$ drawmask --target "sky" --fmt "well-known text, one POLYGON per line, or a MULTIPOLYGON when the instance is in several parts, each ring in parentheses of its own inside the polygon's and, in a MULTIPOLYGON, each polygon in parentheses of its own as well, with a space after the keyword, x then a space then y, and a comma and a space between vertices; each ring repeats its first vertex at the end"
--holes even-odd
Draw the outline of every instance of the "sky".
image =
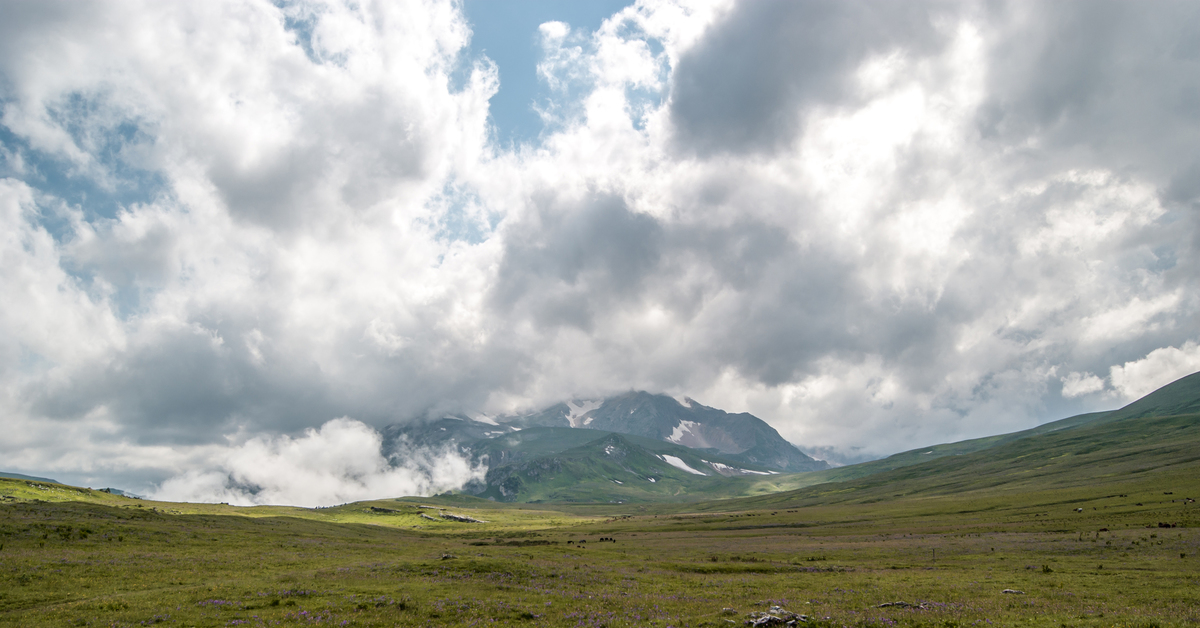
POLYGON ((455 413, 512 413, 637 389, 693 398, 705 405, 760 416, 801 448, 836 462, 854 462, 925 445, 1018 430, 1082 412, 1116 408, 1200 367, 1200 5, 1193 2, 967 2, 650 0, 588 3, 395 1, 25 2, 0 1, 0 438, 0 469, 175 499, 314 505, 450 489, 483 473, 450 450, 381 450, 381 427, 455 413))

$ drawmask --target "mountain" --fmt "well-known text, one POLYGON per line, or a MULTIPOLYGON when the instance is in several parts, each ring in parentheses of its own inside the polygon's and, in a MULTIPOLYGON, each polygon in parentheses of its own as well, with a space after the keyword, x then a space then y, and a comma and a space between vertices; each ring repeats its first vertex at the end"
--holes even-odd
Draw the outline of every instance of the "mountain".
POLYGON ((501 501, 585 501, 604 502, 696 500, 705 497, 742 495, 755 478, 829 468, 827 463, 807 456, 764 421, 747 413, 733 414, 686 399, 681 402, 669 396, 636 391, 601 400, 561 402, 534 413, 490 418, 451 415, 431 422, 385 427, 384 446, 402 456, 403 445, 435 448, 452 447, 489 468, 485 479, 464 487, 465 492, 501 501))
POLYGON ((691 448, 630 435, 564 428, 535 428, 489 441, 481 451, 488 457, 503 452, 508 464, 490 466, 483 485, 473 491, 476 495, 498 501, 585 503, 609 503, 686 501, 740 494, 746 484, 741 478, 768 475, 773 472, 739 467, 730 459, 701 453, 691 448), (593 436, 588 442, 566 449, 554 450, 584 435, 593 436))
POLYGON ((518 429, 515 425, 499 425, 495 423, 462 416, 449 416, 430 422, 419 422, 387 426, 382 430, 384 451, 395 452, 403 449, 402 442, 415 447, 439 449, 443 447, 452 447, 464 453, 469 453, 471 445, 480 441, 509 433, 518 429))
MULTIPOLYGON (((631 392, 602 400, 561 402, 534 413, 486 418, 471 418, 463 415, 449 416, 430 422, 388 426, 383 431, 385 448, 392 452, 402 440, 416 446, 440 448, 449 445, 470 456, 486 440, 537 427, 569 429, 580 432, 576 444, 600 437, 598 433, 609 432, 641 437, 683 446, 720 457, 732 465, 759 468, 782 472, 812 471, 829 468, 828 463, 807 456, 764 421, 748 413, 733 414, 686 399, 682 403, 672 397, 641 392, 631 392)), ((507 463, 504 459, 493 458, 492 464, 507 463)))
POLYGON ((672 397, 635 391, 598 401, 573 401, 556 404, 539 412, 521 416, 497 418, 498 423, 524 427, 566 427, 597 430, 626 434, 674 443, 702 451, 718 453, 741 464, 758 465, 781 471, 798 472, 829 468, 828 463, 811 458, 780 436, 778 432, 764 421, 748 413, 733 414, 700 404, 689 398, 681 402, 672 397))
POLYGON ((1118 410, 1078 415, 1019 432, 919 448, 882 459, 833 469, 800 453, 768 425, 749 414, 732 414, 685 399, 683 403, 667 396, 633 392, 599 401, 574 400, 521 416, 498 417, 486 424, 460 417, 444 419, 410 431, 413 442, 432 443, 453 439, 462 451, 490 466, 485 481, 467 489, 471 493, 502 501, 688 501, 753 496, 765 505, 788 500, 881 500, 903 496, 1042 485, 1046 482, 1087 483, 1101 476, 1114 477, 1140 469, 1186 466, 1200 459, 1200 419, 1200 376, 1199 372, 1172 383, 1118 410), (624 454, 618 461, 601 443, 617 434, 622 442, 608 442, 624 454), (692 470, 668 464, 668 456, 692 470), (778 473, 798 468, 815 470, 796 473, 778 473))

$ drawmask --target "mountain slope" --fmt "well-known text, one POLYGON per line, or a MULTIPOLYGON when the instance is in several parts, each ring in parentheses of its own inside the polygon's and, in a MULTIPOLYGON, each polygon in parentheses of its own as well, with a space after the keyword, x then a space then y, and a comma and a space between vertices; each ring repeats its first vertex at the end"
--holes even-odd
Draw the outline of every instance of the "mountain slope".
POLYGON ((1192 374, 1118 410, 1098 416, 1083 415, 1062 421, 1067 426, 1049 430, 1034 428, 1041 431, 961 455, 953 455, 844 480, 822 483, 801 489, 705 506, 711 509, 794 506, 841 502, 864 503, 894 499, 990 491, 1025 491, 1120 482, 1156 474, 1174 483, 1181 477, 1191 478, 1190 486, 1200 484, 1200 413, 1171 414, 1179 409, 1190 410, 1200 404, 1200 378, 1192 374))
MULTIPOLYGON (((770 425, 748 413, 731 414, 687 399, 682 403, 669 396, 638 392, 631 392, 599 401, 573 401, 558 403, 538 412, 517 416, 503 416, 483 421, 462 416, 449 416, 431 422, 394 425, 384 428, 384 446, 391 452, 404 442, 416 446, 438 448, 452 446, 464 453, 471 453, 486 440, 537 427, 571 429, 586 433, 573 438, 577 445, 599 436, 588 432, 613 432, 671 443, 722 456, 730 464, 790 472, 810 471, 828 468, 828 463, 811 458, 787 441, 770 425)), ((502 457, 492 463, 507 463, 502 457)))
MULTIPOLYGON (((600 437, 582 445, 547 455, 531 457, 503 466, 494 466, 488 471, 484 487, 476 495, 498 501, 583 503, 685 501, 740 494, 750 482, 747 477, 726 477, 721 472, 729 466, 685 447, 620 434, 599 432, 600 437)), ((563 428, 532 428, 526 431, 559 430, 563 428)))
POLYGON ((1131 403, 1102 417, 1099 421, 1110 422, 1126 419, 1153 416, 1168 416, 1200 413, 1200 371, 1170 383, 1131 403))
POLYGON ((4 478, 42 482, 57 484, 60 484, 57 480, 41 477, 9 472, 0 472, 0 478, 4 478))
POLYGON ((525 427, 537 426, 582 428, 626 434, 674 443, 703 451, 713 451, 741 464, 760 465, 782 471, 809 471, 829 468, 827 463, 809 457, 783 438, 770 425, 748 413, 733 414, 686 399, 682 403, 669 396, 638 391, 626 393, 597 402, 575 401, 557 404, 539 412, 518 417, 501 417, 498 422, 525 427))
MULTIPOLYGON (((533 427, 490 439, 479 441, 471 448, 473 460, 485 462, 492 468, 527 461, 540 457, 557 454, 595 441, 613 433, 596 430, 553 427, 533 427)), ((756 475, 764 476, 778 473, 760 465, 748 465, 719 454, 708 451, 703 452, 672 443, 626 434, 621 434, 627 441, 656 455, 672 455, 682 459, 695 460, 705 465, 705 471, 727 476, 756 475)))
POLYGON ((786 476, 761 482, 761 492, 776 492, 831 482, 837 482, 850 480, 927 462, 948 456, 958 456, 987 449, 1020 439, 1060 430, 1074 428, 1106 417, 1109 412, 1098 412, 1079 415, 1047 423, 1037 427, 1016 432, 923 447, 895 454, 886 458, 827 470, 786 476), (773 490, 767 490, 768 485, 774 486, 773 490))
POLYGON ((516 428, 511 426, 501 426, 461 417, 448 416, 431 422, 387 426, 382 430, 384 450, 390 452, 404 449, 403 445, 440 449, 444 447, 451 447, 463 452, 469 452, 472 445, 480 441, 512 432, 516 428))

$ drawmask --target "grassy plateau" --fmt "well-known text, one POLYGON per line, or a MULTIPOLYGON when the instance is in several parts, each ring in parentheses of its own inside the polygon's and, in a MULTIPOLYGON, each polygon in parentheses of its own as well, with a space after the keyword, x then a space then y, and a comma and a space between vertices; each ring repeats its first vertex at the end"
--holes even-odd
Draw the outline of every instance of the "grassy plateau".
POLYGON ((570 626, 574 627, 779 625, 959 627, 963 626, 1130 627, 1200 626, 1200 414, 1196 414, 1200 376, 1193 375, 1149 402, 1027 434, 903 454, 866 474, 854 469, 774 477, 744 498, 662 503, 499 503, 464 495, 378 500, 317 509, 153 502, 28 478, 0 478, 0 626, 570 626))
POLYGON ((6 502, 0 506, 0 625, 11 626, 444 626, 448 625, 697 626, 743 625, 749 614, 777 604, 819 626, 1167 626, 1200 624, 1200 513, 1187 496, 1200 494, 1200 476, 1194 467, 1183 471, 1168 469, 1100 486, 1009 492, 998 489, 871 503, 851 503, 705 512, 656 512, 653 505, 625 511, 606 506, 544 511, 459 497, 367 502, 326 509, 256 508, 146 502, 53 485, 2 479, 6 502), (443 518, 442 514, 471 517, 476 523, 443 518))

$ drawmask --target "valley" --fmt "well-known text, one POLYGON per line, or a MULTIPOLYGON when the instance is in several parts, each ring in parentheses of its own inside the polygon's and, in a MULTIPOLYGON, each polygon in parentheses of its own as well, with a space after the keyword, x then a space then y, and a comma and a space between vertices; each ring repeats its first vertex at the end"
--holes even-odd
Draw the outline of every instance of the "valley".
POLYGON ((314 509, 155 502, 34 479, 0 478, 0 626, 456 626, 460 625, 637 626, 811 625, 816 626, 1193 626, 1200 623, 1200 415, 1200 375, 1191 375, 1115 412, 1075 417, 1021 433, 931 447, 862 465, 794 474, 725 476, 715 473, 718 455, 636 435, 532 426, 522 448, 498 441, 488 455, 507 450, 512 464, 501 466, 521 478, 521 466, 556 457, 576 476, 533 481, 523 494, 546 502, 504 502, 464 492, 427 497, 399 497, 314 509), (685 481, 713 483, 708 495, 692 484, 688 500, 645 497, 614 504, 611 478, 618 472, 657 478, 648 484, 682 490, 685 481))

